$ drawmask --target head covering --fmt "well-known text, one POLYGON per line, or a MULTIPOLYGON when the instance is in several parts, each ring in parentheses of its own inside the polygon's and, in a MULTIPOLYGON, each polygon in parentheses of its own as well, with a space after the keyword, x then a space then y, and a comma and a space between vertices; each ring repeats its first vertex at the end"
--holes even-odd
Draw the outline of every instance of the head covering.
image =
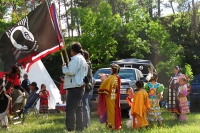
POLYGON ((179 71, 181 70, 179 66, 177 66, 173 67, 179 71))
POLYGON ((65 78, 65 76, 63 75, 59 78, 65 78))
POLYGON ((35 86, 33 87, 37 88, 37 83, 36 82, 32 82, 30 85, 31 86, 35 86))
POLYGON ((114 63, 112 63, 111 66, 112 70, 113 68, 113 73, 111 74, 118 74, 120 70, 120 66, 114 63))

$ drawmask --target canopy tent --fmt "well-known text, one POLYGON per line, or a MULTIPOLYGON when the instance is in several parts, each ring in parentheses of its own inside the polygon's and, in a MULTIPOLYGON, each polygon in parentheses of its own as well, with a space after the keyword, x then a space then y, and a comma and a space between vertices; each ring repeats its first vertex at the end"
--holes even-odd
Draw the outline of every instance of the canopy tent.
MULTIPOLYGON (((46 69, 41 60, 39 60, 33 64, 30 68, 29 72, 28 73, 28 78, 30 81, 31 82, 36 82, 39 89, 40 91, 41 89, 41 84, 45 84, 48 91, 49 91, 50 95, 49 105, 49 109, 55 109, 55 106, 57 102, 61 103, 61 99, 60 95, 59 90, 53 81, 53 80, 46 69)), ((37 104, 37 107, 39 107, 39 101, 37 104)), ((22 74, 26 73, 27 72, 23 71, 22 74)))

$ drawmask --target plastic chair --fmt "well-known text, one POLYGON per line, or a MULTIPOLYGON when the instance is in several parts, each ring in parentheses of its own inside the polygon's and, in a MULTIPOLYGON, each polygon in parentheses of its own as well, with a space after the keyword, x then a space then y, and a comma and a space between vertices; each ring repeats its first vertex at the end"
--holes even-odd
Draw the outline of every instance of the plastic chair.
POLYGON ((23 125, 22 120, 18 114, 23 107, 24 103, 25 96, 21 95, 23 96, 19 96, 14 103, 13 106, 15 105, 16 106, 17 104, 17 108, 16 111, 12 112, 12 114, 13 118, 10 117, 12 115, 9 115, 9 120, 10 120, 13 125, 21 123, 21 125, 22 123, 23 125))
POLYGON ((37 108, 36 107, 37 103, 39 99, 38 97, 34 102, 32 106, 25 111, 27 112, 23 111, 23 124, 26 119, 31 113, 32 111, 33 113, 37 120, 39 116, 39 112, 37 108))

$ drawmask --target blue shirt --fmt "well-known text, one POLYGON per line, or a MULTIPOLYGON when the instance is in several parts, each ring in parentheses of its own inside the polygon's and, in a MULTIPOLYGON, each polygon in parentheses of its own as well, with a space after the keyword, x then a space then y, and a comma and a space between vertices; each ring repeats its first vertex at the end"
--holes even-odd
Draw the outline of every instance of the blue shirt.
POLYGON ((27 102, 25 103, 29 104, 33 104, 38 97, 38 94, 36 93, 37 91, 36 90, 31 92, 30 91, 28 98, 27 97, 27 102))

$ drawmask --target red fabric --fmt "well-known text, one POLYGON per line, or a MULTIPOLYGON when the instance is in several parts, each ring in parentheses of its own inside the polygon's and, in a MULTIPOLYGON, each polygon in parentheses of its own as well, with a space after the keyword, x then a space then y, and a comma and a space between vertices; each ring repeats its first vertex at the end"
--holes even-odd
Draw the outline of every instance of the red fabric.
POLYGON ((13 86, 20 86, 21 81, 20 78, 20 74, 17 74, 13 75, 6 75, 6 82, 11 82, 11 84, 8 89, 6 93, 9 94, 11 94, 13 86))
POLYGON ((43 90, 39 92, 40 101, 40 105, 47 105, 48 107, 48 99, 50 96, 49 91, 48 90, 44 90, 43 92, 43 90))
MULTIPOLYGON (((50 49, 48 49, 40 53, 36 53, 36 52, 18 61, 18 63, 19 65, 24 67, 27 73, 28 71, 29 73, 29 70, 32 64, 34 64, 34 63, 48 55, 57 51, 60 50, 60 46, 58 46, 60 45, 56 46, 50 49)), ((61 44, 61 47, 63 47, 63 44, 61 44)))
POLYGON ((20 86, 21 81, 20 80, 20 74, 16 74, 12 77, 13 81, 13 86, 20 86))
POLYGON ((120 78, 121 77, 117 76, 118 80, 118 84, 117 95, 116 100, 115 115, 115 129, 118 130, 121 128, 122 123, 121 114, 120 99, 120 87, 121 85, 120 78))
POLYGON ((0 79, 3 79, 3 76, 7 73, 3 72, 0 72, 0 79))
POLYGON ((57 105, 54 107, 60 111, 65 112, 66 110, 66 105, 57 105))
POLYGON ((53 3, 50 8, 50 12, 52 20, 53 21, 56 32, 58 39, 59 43, 63 42, 62 41, 62 36, 60 32, 60 30, 57 19, 57 16, 55 4, 53 3))
POLYGON ((60 93, 61 95, 65 95, 66 94, 66 90, 64 90, 63 86, 64 88, 64 83, 60 83, 60 93))
POLYGON ((131 108, 132 103, 131 99, 134 97, 130 97, 128 96, 127 95, 126 100, 128 103, 131 108))
POLYGON ((99 94, 98 104, 97 108, 98 106, 97 113, 100 115, 104 115, 104 114, 106 110, 106 94, 99 94))

